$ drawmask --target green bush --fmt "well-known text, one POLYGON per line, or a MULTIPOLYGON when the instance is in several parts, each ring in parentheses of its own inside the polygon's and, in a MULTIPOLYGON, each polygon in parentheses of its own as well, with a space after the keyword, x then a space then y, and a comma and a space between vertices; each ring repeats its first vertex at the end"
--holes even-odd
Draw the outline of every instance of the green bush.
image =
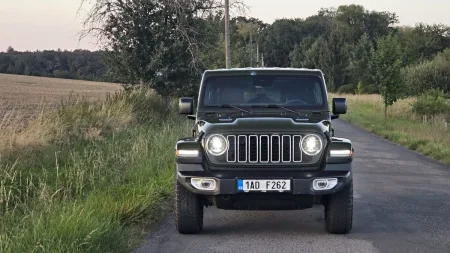
POLYGON ((355 94, 355 92, 357 89, 357 84, 352 83, 350 84, 342 85, 340 88, 339 86, 338 93, 347 94, 355 94))
POLYGON ((360 82, 357 84, 353 83, 344 85, 339 88, 337 92, 339 93, 346 94, 379 94, 379 88, 375 85, 373 84, 367 85, 361 82, 360 82))
POLYGON ((371 84, 373 85, 365 85, 363 89, 365 94, 378 94, 380 93, 379 89, 377 85, 371 84))
POLYGON ((411 66, 404 69, 402 74, 408 95, 413 96, 419 95, 431 89, 438 89, 442 90, 446 93, 450 93, 450 48, 444 51, 436 56, 433 60, 424 62, 420 64, 411 66))
POLYGON ((416 101, 412 105, 412 111, 417 114, 422 115, 427 115, 432 116, 442 114, 446 114, 450 112, 450 100, 446 99, 445 94, 442 90, 433 89, 426 92, 422 95, 418 97, 416 101))

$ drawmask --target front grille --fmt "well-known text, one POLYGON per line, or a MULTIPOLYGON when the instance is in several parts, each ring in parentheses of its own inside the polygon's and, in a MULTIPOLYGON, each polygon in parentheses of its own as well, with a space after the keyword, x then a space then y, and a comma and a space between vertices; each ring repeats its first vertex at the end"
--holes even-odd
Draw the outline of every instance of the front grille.
POLYGON ((302 163, 303 155, 300 146, 302 135, 228 135, 227 139, 229 143, 229 147, 226 156, 228 163, 302 163))

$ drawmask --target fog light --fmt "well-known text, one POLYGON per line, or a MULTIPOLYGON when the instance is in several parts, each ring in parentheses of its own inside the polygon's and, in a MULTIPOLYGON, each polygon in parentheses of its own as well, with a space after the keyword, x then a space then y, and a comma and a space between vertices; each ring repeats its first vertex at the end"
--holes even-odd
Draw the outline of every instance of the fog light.
POLYGON ((215 179, 199 178, 192 178, 191 181, 191 183, 194 187, 195 188, 199 190, 203 190, 212 191, 216 189, 216 181, 215 179))
POLYGON ((326 178, 322 179, 315 179, 313 182, 313 189, 317 191, 329 190, 334 188, 337 185, 338 181, 336 178, 326 178))
POLYGON ((211 182, 207 180, 203 180, 202 182, 201 180, 201 187, 205 189, 209 189, 210 188, 212 183, 211 182))

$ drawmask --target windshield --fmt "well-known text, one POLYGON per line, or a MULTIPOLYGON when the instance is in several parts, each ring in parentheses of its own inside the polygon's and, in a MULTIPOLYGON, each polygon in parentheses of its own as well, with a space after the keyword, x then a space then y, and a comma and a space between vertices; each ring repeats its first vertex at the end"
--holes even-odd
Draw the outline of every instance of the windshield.
POLYGON ((225 75, 227 76, 211 76, 205 79, 203 96, 201 103, 205 107, 226 105, 247 106, 259 106, 272 105, 287 106, 300 109, 320 109, 325 107, 325 93, 321 79, 315 75, 268 75, 252 76, 246 75, 238 76, 225 75))

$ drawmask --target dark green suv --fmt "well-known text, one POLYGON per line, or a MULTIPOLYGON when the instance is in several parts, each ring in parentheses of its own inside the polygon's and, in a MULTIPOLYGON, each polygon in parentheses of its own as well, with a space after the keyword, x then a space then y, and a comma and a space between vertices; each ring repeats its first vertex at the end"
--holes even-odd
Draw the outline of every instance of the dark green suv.
POLYGON ((208 70, 203 74, 195 113, 193 98, 181 98, 179 106, 180 113, 195 121, 192 137, 180 139, 176 144, 176 227, 179 232, 184 234, 201 232, 203 227, 203 208, 209 206, 229 210, 295 210, 311 208, 318 203, 325 207, 325 229, 331 233, 348 233, 352 227, 353 205, 352 162, 354 149, 350 140, 335 137, 331 121, 346 113, 347 107, 345 98, 333 98, 330 112, 324 75, 320 70, 285 68, 244 68, 232 69, 208 70))

